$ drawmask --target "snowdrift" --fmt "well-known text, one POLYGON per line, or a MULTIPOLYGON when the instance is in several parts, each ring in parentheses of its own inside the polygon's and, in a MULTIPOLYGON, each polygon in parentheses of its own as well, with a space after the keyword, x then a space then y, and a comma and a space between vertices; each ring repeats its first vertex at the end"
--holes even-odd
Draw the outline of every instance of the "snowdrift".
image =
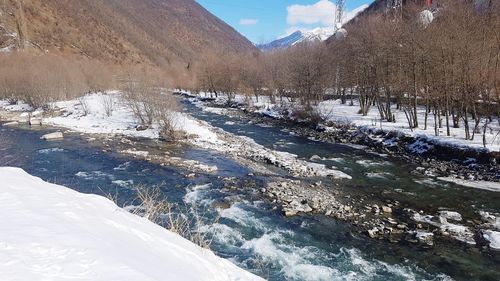
POLYGON ((145 219, 126 212, 104 197, 79 193, 65 187, 47 183, 17 168, 0 168, 0 212, 2 216, 2 223, 0 227, 0 274, 2 280, 67 280, 71 279, 101 281, 138 281, 191 280, 195 281, 240 280, 263 280, 258 277, 217 256, 209 250, 202 249, 189 241, 145 219))

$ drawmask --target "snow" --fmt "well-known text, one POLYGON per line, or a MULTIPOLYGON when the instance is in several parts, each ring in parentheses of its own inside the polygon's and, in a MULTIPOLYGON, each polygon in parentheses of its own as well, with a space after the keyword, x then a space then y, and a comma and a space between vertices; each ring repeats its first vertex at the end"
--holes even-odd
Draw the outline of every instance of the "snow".
POLYGON ((412 218, 414 221, 427 223, 436 227, 439 227, 441 231, 449 233, 455 240, 461 241, 468 244, 475 245, 476 243, 474 237, 474 232, 467 226, 449 223, 446 218, 440 216, 439 221, 435 221, 435 217, 431 215, 423 215, 415 213, 412 218))
POLYGON ((453 211, 440 211, 439 214, 440 217, 451 220, 458 221, 462 221, 462 217, 460 213, 453 211))
POLYGON ((496 182, 480 181, 474 181, 464 180, 456 178, 450 177, 440 177, 437 179, 444 181, 449 182, 468 187, 480 189, 497 192, 500 192, 500 183, 496 182))
POLYGON ((16 168, 0 168, 0 178, 2 178, 2 188, 0 192, 0 212, 2 216, 2 223, 0 227, 0 270, 3 280, 82 280, 103 281, 118 280, 122 281, 185 280, 201 281, 234 280, 263 280, 237 267, 229 261, 216 256, 210 251, 199 247, 179 236, 145 219, 127 212, 104 197, 82 194, 64 187, 47 183, 16 168))
MULTIPOLYGON (((93 134, 118 134, 131 137, 138 137, 154 139, 159 138, 159 126, 156 124, 144 131, 137 131, 136 128, 139 124, 135 118, 133 112, 123 101, 119 92, 115 91, 105 93, 113 97, 114 105, 113 112, 111 116, 106 115, 102 100, 105 94, 98 93, 85 96, 80 99, 58 102, 53 103, 53 107, 58 108, 65 112, 64 116, 43 119, 45 124, 63 127, 78 132, 93 134), (88 107, 88 114, 85 114, 81 104, 82 100, 88 107)), ((216 135, 196 120, 183 113, 177 112, 175 118, 176 121, 174 125, 177 130, 183 131, 204 141, 214 143, 218 141, 216 135)))
MULTIPOLYGON (((328 121, 332 121, 344 123, 350 123, 359 127, 376 128, 388 131, 398 131, 407 135, 419 138, 435 144, 454 146, 461 148, 483 149, 482 135, 477 135, 474 141, 465 140, 465 133, 462 124, 461 128, 450 128, 450 137, 446 136, 446 127, 439 129, 440 136, 434 136, 434 119, 432 114, 429 115, 428 122, 428 128, 424 131, 425 108, 418 109, 419 128, 411 130, 408 126, 405 114, 402 110, 392 109, 396 119, 396 123, 383 121, 381 122, 379 113, 376 108, 372 108, 366 117, 358 113, 359 107, 355 101, 354 107, 347 104, 341 104, 340 100, 330 100, 319 103, 319 110, 328 121)), ((487 148, 491 151, 500 151, 500 137, 496 136, 500 129, 499 123, 494 121, 490 125, 492 130, 486 134, 487 140, 487 148)), ((415 149, 427 149, 430 147, 415 147, 415 149)))
POLYGON ((433 22, 434 18, 434 14, 429 10, 423 10, 423 11, 419 13, 418 18, 419 23, 423 26, 426 27, 433 22))
POLYGON ((431 238, 435 235, 433 233, 429 232, 417 231, 416 235, 414 236, 419 240, 425 240, 429 238, 431 238))
POLYGON ((21 101, 16 102, 15 104, 11 104, 8 102, 4 100, 3 100, 1 101, 0 102, 0 108, 2 108, 7 111, 32 111, 33 109, 32 107, 25 103, 21 101))
MULTIPOLYGON (((409 128, 404 111, 396 109, 394 104, 392 111, 396 118, 396 122, 388 122, 381 120, 378 110, 374 106, 365 117, 358 113, 359 109, 358 102, 354 100, 354 105, 342 104, 340 100, 332 100, 334 99, 321 102, 313 108, 326 120, 343 124, 352 124, 364 130, 378 129, 386 131, 396 131, 402 134, 416 138, 417 142, 409 148, 413 150, 417 153, 423 153, 437 144, 456 147, 460 149, 467 149, 484 150, 481 134, 476 135, 474 140, 465 140, 465 135, 463 123, 460 124, 460 128, 454 128, 450 125, 450 136, 446 136, 445 120, 443 120, 443 128, 439 128, 439 136, 435 136, 433 115, 429 113, 427 130, 424 130, 425 108, 422 107, 418 109, 419 128, 413 129, 409 128)), ((282 105, 272 103, 268 96, 260 96, 258 103, 255 97, 248 98, 238 93, 234 101, 243 104, 248 104, 254 107, 254 112, 264 114, 275 118, 279 118, 283 117, 283 111, 287 108, 297 108, 297 105, 284 100, 282 105)), ((500 124, 497 119, 489 124, 486 136, 486 149, 490 151, 500 151, 500 124)), ((216 102, 223 104, 226 102, 226 98, 220 95, 216 102)), ((199 96, 205 96, 209 94, 200 92, 199 96)), ((197 104, 197 106, 204 108, 202 104, 197 104)), ((480 128, 483 127, 481 123, 480 128)))
POLYGON ((154 138, 158 138, 158 130, 154 128, 143 131, 138 131, 135 129, 138 124, 134 117, 133 113, 118 97, 118 92, 110 92, 109 95, 113 98, 114 108, 111 116, 107 116, 103 104, 103 99, 106 95, 101 93, 88 95, 84 97, 80 100, 76 99, 67 101, 56 102, 51 106, 67 112, 62 116, 44 119, 44 123, 46 124, 68 128, 72 130, 84 133, 97 134, 109 133, 116 134, 120 134, 135 137, 154 138), (87 106, 89 111, 86 115, 81 103, 83 101, 87 106))
POLYGON ((483 233, 483 237, 490 243, 489 246, 494 249, 499 250, 500 250, 500 232, 496 231, 489 230, 485 230, 483 233))
POLYGON ((484 221, 485 221, 491 224, 494 229, 500 230, 500 215, 498 214, 492 214, 488 212, 480 211, 479 213, 484 221))

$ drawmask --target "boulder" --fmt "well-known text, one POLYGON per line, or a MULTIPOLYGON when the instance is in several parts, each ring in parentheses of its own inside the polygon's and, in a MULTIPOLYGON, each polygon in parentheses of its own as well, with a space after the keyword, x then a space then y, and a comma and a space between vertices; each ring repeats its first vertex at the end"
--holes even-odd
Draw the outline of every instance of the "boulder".
POLYGON ((30 126, 41 126, 42 124, 42 119, 40 118, 30 118, 29 123, 30 126))
POLYGON ((321 157, 317 155, 312 155, 314 156, 310 157, 310 160, 313 161, 321 160, 321 157))
POLYGON ((293 211, 297 212, 301 212, 306 213, 313 211, 313 209, 306 203, 301 203, 296 200, 292 200, 291 204, 290 202, 290 207, 291 207, 293 211))
POLYGON ((144 125, 139 125, 136 127, 136 131, 144 131, 150 128, 148 127, 150 126, 144 125))
POLYGON ((392 213, 392 208, 391 208, 387 206, 382 206, 382 209, 384 213, 392 213))
POLYGON ((368 234, 370 238, 376 238, 378 237, 379 229, 375 227, 369 230, 367 230, 368 234))
POLYGON ((64 137, 62 132, 56 132, 52 133, 46 134, 41 137, 42 140, 52 140, 63 139, 64 137))
POLYGON ((421 232, 419 231, 415 233, 415 238, 421 243, 431 246, 433 245, 433 241, 434 235, 433 233, 425 232, 421 232))
POLYGON ((286 217, 291 217, 297 215, 297 212, 295 210, 289 209, 284 209, 284 213, 286 217))

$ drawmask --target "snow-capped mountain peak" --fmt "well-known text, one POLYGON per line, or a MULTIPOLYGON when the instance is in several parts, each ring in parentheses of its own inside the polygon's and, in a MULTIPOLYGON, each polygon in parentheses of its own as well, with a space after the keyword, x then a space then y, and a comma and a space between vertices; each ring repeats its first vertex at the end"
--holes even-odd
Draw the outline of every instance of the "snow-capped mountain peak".
POLYGON ((269 51, 267 50, 286 48, 297 44, 306 41, 310 42, 319 41, 324 41, 330 37, 335 33, 334 28, 328 27, 320 27, 310 30, 303 30, 305 31, 299 30, 294 32, 289 35, 276 40, 267 44, 257 45, 258 48, 264 51, 269 51))
MULTIPOLYGON (((344 37, 345 35, 345 30, 341 28, 341 25, 336 28, 332 26, 330 27, 320 27, 309 30, 298 30, 284 37, 278 39, 269 43, 257 45, 258 48, 263 51, 267 51, 275 49, 280 49, 289 47, 305 41, 324 41, 334 35, 337 29, 344 37)), ((342 19, 342 25, 348 22, 354 18, 369 6, 365 4, 357 8, 346 13, 342 19)))

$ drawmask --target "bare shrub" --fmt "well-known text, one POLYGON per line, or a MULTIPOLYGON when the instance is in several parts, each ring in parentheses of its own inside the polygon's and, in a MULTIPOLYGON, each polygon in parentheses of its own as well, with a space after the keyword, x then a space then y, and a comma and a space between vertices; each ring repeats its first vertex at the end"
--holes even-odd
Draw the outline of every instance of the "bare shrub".
POLYGON ((133 213, 143 217, 157 224, 164 226, 169 230, 183 237, 204 248, 209 248, 211 244, 212 240, 208 238, 208 233, 201 230, 205 224, 203 218, 199 213, 195 206, 187 206, 183 209, 176 204, 170 203, 162 193, 161 186, 157 186, 150 188, 139 184, 136 189, 139 205, 132 208, 127 208, 133 213))
POLYGON ((142 127, 143 126, 147 127, 151 126, 154 120, 154 104, 151 100, 151 98, 158 94, 161 88, 161 86, 156 78, 145 71, 132 70, 131 72, 127 74, 125 79, 120 87, 125 97, 127 104, 142 127))
POLYGON ((149 127, 155 123, 160 127, 160 138, 167 140, 176 140, 176 134, 178 111, 179 109, 177 100, 171 92, 166 90, 167 84, 159 71, 143 69, 139 70, 136 69, 127 74, 125 81, 121 84, 121 89, 125 96, 127 104, 142 127, 149 127))
POLYGON ((295 118, 299 121, 304 122, 306 122, 312 125, 317 125, 320 123, 324 121, 324 119, 321 115, 321 113, 317 110, 318 109, 305 107, 306 108, 300 108, 293 110, 292 115, 295 118))
POLYGON ((78 100, 84 114, 84 116, 88 116, 86 115, 90 114, 90 107, 87 100, 86 101, 85 97, 80 97, 78 100))
POLYGON ((111 89, 116 87, 116 80, 113 74, 113 71, 111 67, 103 63, 96 61, 85 60, 78 62, 85 82, 87 86, 88 92, 101 92, 106 90, 111 89))
POLYGON ((177 140, 177 134, 176 134, 178 123, 177 125, 178 115, 178 104, 177 100, 172 93, 168 92, 164 92, 157 96, 153 99, 154 105, 154 116, 160 127, 160 137, 164 139, 171 140, 177 140))
POLYGON ((103 94, 101 97, 101 102, 105 113, 107 117, 111 117, 113 113, 115 104, 114 105, 115 101, 113 96, 108 94, 103 94))

